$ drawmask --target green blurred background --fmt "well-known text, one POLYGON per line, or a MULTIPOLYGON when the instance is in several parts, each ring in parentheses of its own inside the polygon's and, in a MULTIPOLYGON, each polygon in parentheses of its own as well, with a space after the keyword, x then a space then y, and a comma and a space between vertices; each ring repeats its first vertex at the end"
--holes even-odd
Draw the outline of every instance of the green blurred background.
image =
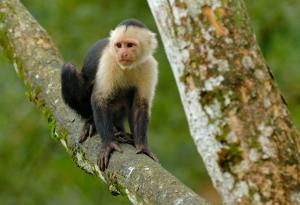
MULTIPOLYGON (((4 205, 67 204, 78 205, 110 204, 115 205, 130 204, 126 197, 112 197, 105 184, 97 178, 86 174, 74 165, 63 147, 50 138, 50 134, 46 121, 33 105, 26 99, 24 86, 18 78, 13 68, 0 48, 0 112, 0 203, 4 205)), ((99 38, 106 36, 111 28, 126 18, 133 17, 144 21, 152 30, 157 31, 146 1, 140 0, 123 1, 119 0, 90 0, 86 1, 78 0, 23 0, 23 2, 33 15, 50 34, 58 47, 65 60, 81 65, 82 59, 89 46, 99 38)), ((203 164, 190 137, 183 110, 172 74, 161 44, 156 56, 160 65, 160 79, 152 112, 149 135, 151 146, 160 159, 162 165, 195 191, 206 197, 215 204, 220 204, 219 199, 212 187, 203 164)), ((300 71, 299 67, 300 61, 300 0, 271 0, 259 1, 247 0, 247 5, 258 40, 267 61, 273 72, 283 94, 287 100, 289 108, 298 127, 300 127, 300 71)))

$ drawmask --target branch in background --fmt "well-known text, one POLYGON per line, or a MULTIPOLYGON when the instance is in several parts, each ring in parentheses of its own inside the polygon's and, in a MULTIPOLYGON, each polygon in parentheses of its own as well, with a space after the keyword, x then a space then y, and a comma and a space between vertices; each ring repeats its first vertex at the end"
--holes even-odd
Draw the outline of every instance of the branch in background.
POLYGON ((160 32, 179 90, 194 141, 205 163, 214 185, 222 196, 226 204, 300 204, 300 136, 291 119, 276 85, 270 74, 254 36, 243 0, 233 0, 229 1, 219 0, 210 1, 198 0, 147 0, 150 6, 160 32))
POLYGON ((207 203, 160 166, 148 157, 141 155, 136 155, 133 147, 129 145, 122 145, 123 154, 115 153, 111 156, 110 164, 106 172, 101 173, 96 165, 96 160, 100 145, 100 137, 94 137, 89 139, 82 145, 78 143, 78 139, 82 123, 76 115, 64 105, 60 93, 60 68, 63 61, 60 56, 51 39, 46 32, 35 20, 18 0, 0 0, 0 43, 15 67, 16 71, 25 83, 29 99, 35 103, 47 118, 53 136, 64 145, 66 149, 72 156, 77 165, 86 172, 96 175, 103 179, 108 184, 111 191, 115 194, 126 194, 133 204, 182 204, 190 205, 207 204, 207 203))

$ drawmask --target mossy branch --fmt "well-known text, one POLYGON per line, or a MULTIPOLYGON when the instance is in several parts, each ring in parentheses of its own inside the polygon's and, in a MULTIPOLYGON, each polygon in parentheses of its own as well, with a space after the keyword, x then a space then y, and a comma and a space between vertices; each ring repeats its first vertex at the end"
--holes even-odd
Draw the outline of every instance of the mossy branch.
POLYGON ((78 139, 82 123, 78 116, 65 106, 62 100, 60 92, 60 69, 63 62, 59 54, 47 32, 43 29, 18 0, 0 0, 0 43, 9 58, 13 64, 19 76, 24 82, 27 89, 26 94, 31 101, 35 103, 47 118, 53 137, 62 143, 66 149, 72 156, 76 164, 86 172, 100 177, 107 183, 111 191, 115 194, 121 194, 128 195, 128 197, 133 204, 185 204, 189 205, 198 204, 207 204, 207 203, 168 172, 148 157, 141 155, 136 155, 133 147, 129 145, 122 145, 124 153, 113 153, 110 162, 108 169, 104 172, 100 172, 96 164, 97 155, 101 144, 99 137, 94 137, 89 139, 82 145, 78 143, 78 139))

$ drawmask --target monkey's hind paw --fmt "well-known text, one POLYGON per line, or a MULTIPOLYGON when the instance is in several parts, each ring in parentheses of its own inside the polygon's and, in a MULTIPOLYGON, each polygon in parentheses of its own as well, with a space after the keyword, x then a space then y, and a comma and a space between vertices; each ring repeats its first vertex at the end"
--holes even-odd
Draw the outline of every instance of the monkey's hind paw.
POLYGON ((92 123, 88 121, 88 123, 87 121, 83 127, 81 134, 80 133, 79 143, 84 143, 82 142, 86 141, 87 138, 90 137, 94 134, 96 130, 95 126, 93 122, 92 123))
POLYGON ((105 170, 108 166, 109 159, 112 152, 116 150, 117 151, 122 153, 123 152, 118 143, 113 141, 109 143, 102 144, 100 151, 98 155, 98 159, 97 163, 101 171, 105 171, 105 170))
POLYGON ((159 161, 155 154, 147 147, 149 146, 143 145, 136 145, 136 150, 137 148, 136 154, 144 154, 148 156, 155 161, 159 163, 159 161))
POLYGON ((124 145, 124 143, 132 145, 134 145, 134 141, 132 135, 132 134, 125 132, 118 131, 120 132, 115 132, 114 134, 115 140, 119 143, 123 143, 124 145))

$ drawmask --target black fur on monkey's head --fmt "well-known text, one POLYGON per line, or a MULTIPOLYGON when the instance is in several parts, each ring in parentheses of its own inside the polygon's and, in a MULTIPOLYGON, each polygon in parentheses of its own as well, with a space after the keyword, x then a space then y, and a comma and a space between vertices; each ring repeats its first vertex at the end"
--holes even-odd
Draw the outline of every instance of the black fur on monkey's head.
POLYGON ((140 28, 148 29, 148 28, 145 24, 138 20, 133 18, 129 18, 131 19, 127 19, 121 22, 117 27, 121 26, 125 26, 127 27, 132 26, 140 28))

